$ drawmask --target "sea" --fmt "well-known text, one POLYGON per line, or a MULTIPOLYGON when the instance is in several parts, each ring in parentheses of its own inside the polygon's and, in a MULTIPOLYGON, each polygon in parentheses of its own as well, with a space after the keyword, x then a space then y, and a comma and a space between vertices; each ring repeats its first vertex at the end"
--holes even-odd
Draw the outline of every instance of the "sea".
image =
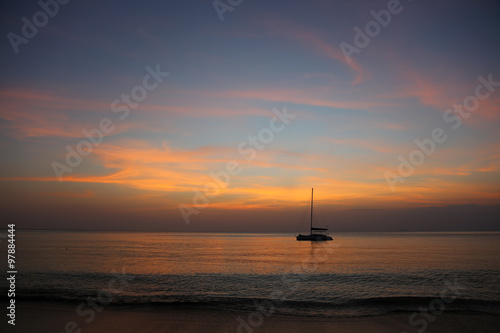
MULTIPOLYGON (((500 314, 500 232, 418 232, 380 233, 333 233, 333 242, 297 242, 294 234, 219 233, 109 232, 16 230, 16 301, 82 302, 92 300, 108 306, 173 307, 246 311, 265 311, 269 314, 289 316, 332 317, 357 317, 383 314, 398 311, 419 311, 431 307, 444 311, 461 311, 500 314)), ((6 247, 6 239, 2 239, 2 248, 6 247)))

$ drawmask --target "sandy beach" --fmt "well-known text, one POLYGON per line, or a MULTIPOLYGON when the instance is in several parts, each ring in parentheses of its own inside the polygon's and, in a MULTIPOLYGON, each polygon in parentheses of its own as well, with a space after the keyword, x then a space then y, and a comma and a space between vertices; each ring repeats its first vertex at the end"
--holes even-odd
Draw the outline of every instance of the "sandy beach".
MULTIPOLYGON (((242 332, 246 333, 255 332, 337 332, 341 333, 356 332, 386 333, 391 332, 417 332, 417 327, 412 327, 409 323, 410 313, 401 312, 382 315, 357 318, 321 318, 287 317, 275 315, 264 317, 261 325, 249 326, 240 323, 244 320, 248 323, 248 313, 216 310, 184 309, 149 307, 134 308, 130 307, 106 307, 100 312, 95 312, 95 317, 91 320, 91 316, 79 316, 76 311, 78 303, 26 302, 20 302, 18 308, 15 328, 9 325, 8 332, 32 332, 73 333, 86 332, 93 333, 182 332, 242 332)), ((474 313, 445 313, 439 315, 434 322, 430 322, 424 332, 497 332, 500 324, 500 316, 474 313)), ((256 317, 254 323, 260 319, 256 317)))

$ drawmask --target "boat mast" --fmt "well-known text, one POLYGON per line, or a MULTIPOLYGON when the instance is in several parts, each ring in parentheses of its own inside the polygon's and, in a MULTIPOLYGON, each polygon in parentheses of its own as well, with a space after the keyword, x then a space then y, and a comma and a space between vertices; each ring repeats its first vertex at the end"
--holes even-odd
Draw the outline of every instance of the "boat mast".
POLYGON ((312 235, 312 228, 313 212, 313 189, 312 187, 311 198, 311 211, 310 232, 312 235))

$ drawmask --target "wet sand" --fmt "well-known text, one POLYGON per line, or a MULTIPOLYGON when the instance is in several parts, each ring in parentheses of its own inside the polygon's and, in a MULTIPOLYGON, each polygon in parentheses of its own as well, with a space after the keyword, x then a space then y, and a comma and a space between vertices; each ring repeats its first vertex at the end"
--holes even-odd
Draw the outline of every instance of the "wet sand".
MULTIPOLYGON (((385 333, 392 332, 417 332, 421 325, 411 326, 409 322, 410 312, 402 312, 358 318, 326 318, 288 317, 275 315, 249 317, 249 313, 218 310, 182 309, 167 307, 132 307, 128 306, 116 307, 109 306, 93 313, 80 311, 80 316, 77 312, 78 303, 22 302, 18 302, 16 318, 16 326, 7 325, 5 319, 2 327, 11 326, 2 332, 25 332, 80 333, 87 332, 92 333, 185 332, 189 333, 202 332, 234 332, 241 333, 268 332, 284 333, 303 332, 336 332, 340 333, 355 332, 385 333)), ((500 325, 500 316, 475 313, 445 313, 437 317, 434 322, 429 322, 425 332, 498 332, 500 325)))

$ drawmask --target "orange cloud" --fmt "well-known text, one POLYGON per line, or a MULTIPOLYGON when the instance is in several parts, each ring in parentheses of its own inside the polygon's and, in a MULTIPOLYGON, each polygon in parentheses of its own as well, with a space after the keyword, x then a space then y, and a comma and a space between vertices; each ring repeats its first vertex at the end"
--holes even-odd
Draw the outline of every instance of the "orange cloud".
MULTIPOLYGON (((238 176, 232 177, 228 187, 221 190, 221 194, 210 201, 210 207, 225 209, 248 207, 272 209, 293 204, 303 204, 309 187, 318 188, 318 204, 335 204, 344 207, 397 207, 465 203, 499 203, 500 197, 494 184, 459 182, 455 179, 443 178, 443 175, 466 177, 473 172, 498 172, 499 163, 498 146, 492 146, 473 157, 477 163, 450 168, 448 160, 461 151, 443 149, 439 151, 402 184, 398 185, 396 193, 392 193, 383 175, 387 158, 366 159, 362 156, 349 156, 297 153, 267 149, 259 153, 256 159, 244 165, 243 171, 238 176)), ((63 176, 66 182, 113 184, 134 189, 140 193, 166 195, 165 207, 176 207, 180 202, 190 205, 196 188, 202 191, 206 184, 215 182, 208 173, 220 171, 235 152, 235 147, 218 147, 208 146, 190 150, 172 148, 167 142, 162 147, 138 140, 122 140, 112 144, 103 144, 95 148, 89 162, 101 165, 109 173, 97 175, 86 173, 83 167, 63 176)), ((339 144, 355 145, 381 153, 393 152, 393 147, 369 143, 359 140, 332 140, 339 144)), ((42 177, 18 177, 1 180, 44 181, 59 182, 55 176, 42 177)), ((91 196, 91 192, 72 194, 74 198, 91 196)), ((66 196, 65 192, 53 192, 47 196, 66 196)), ((163 199, 156 198, 155 202, 163 199)))

